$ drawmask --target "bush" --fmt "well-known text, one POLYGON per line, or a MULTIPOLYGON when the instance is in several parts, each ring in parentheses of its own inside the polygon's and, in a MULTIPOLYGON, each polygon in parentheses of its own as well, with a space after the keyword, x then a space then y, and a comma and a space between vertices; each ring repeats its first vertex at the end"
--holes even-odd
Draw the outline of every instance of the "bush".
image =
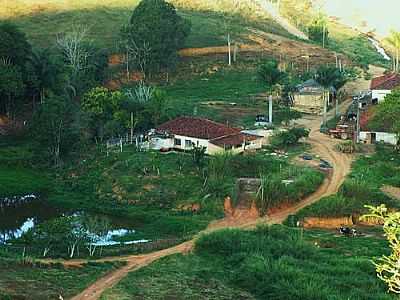
POLYGON ((309 135, 309 131, 307 129, 303 128, 299 128, 295 127, 296 128, 292 128, 287 131, 283 131, 276 134, 271 138, 271 146, 276 149, 286 149, 297 144, 301 138, 310 136, 309 135))

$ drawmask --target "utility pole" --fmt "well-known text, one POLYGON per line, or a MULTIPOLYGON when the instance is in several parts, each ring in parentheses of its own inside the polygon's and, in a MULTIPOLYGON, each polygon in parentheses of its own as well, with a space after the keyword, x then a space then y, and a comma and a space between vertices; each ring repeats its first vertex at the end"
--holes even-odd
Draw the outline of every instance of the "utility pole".
POLYGON ((272 92, 269 97, 269 122, 272 126, 273 118, 273 109, 272 96, 272 92))
POLYGON ((231 65, 231 45, 230 34, 229 32, 227 37, 228 43, 228 63, 230 67, 231 65))
POLYGON ((358 96, 357 99, 357 115, 356 132, 356 143, 358 144, 360 140, 359 141, 360 131, 360 96, 358 96))
POLYGON ((327 94, 326 89, 323 94, 324 95, 323 98, 324 98, 323 100, 324 104, 323 113, 323 125, 326 126, 327 122, 327 102, 328 100, 326 96, 327 96, 327 94))

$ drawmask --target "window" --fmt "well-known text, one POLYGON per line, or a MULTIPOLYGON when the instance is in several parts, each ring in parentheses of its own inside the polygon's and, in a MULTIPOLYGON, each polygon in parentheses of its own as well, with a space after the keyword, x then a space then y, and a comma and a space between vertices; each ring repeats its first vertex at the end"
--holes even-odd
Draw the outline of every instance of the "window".
POLYGON ((192 141, 188 140, 185 140, 185 148, 192 148, 193 144, 192 141))
POLYGON ((175 137, 174 141, 174 145, 177 146, 181 146, 181 139, 176 139, 175 137))

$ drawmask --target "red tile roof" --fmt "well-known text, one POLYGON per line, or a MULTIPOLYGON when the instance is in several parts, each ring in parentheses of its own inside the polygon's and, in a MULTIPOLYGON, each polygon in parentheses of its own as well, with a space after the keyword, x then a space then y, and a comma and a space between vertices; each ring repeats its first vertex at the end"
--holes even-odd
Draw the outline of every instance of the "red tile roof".
POLYGON ((396 73, 392 73, 390 74, 384 75, 379 77, 373 78, 371 82, 371 90, 392 90, 395 88, 400 86, 400 75, 396 73))
POLYGON ((256 139, 260 138, 259 136, 247 134, 240 133, 236 133, 236 134, 229 135, 224 137, 217 138, 209 141, 211 143, 217 146, 223 147, 227 145, 232 146, 238 146, 243 144, 243 142, 247 142, 256 140, 256 139))
POLYGON ((240 133, 240 129, 230 127, 226 125, 212 121, 207 119, 194 117, 181 117, 176 119, 169 121, 159 126, 156 130, 158 132, 166 132, 172 134, 179 135, 196 138, 209 140, 240 133))

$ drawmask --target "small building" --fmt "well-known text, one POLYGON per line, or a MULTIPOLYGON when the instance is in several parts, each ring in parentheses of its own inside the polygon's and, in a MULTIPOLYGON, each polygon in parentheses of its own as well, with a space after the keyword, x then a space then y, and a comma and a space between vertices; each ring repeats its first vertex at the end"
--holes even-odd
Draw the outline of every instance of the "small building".
MULTIPOLYGON (((302 112, 318 114, 322 112, 324 105, 324 101, 323 97, 325 89, 317 81, 313 79, 309 79, 296 87, 296 91, 294 94, 294 109, 302 112)), ((336 95, 336 90, 331 86, 329 96, 329 100, 328 104, 330 104, 336 95)))
POLYGON ((398 141, 398 137, 395 133, 387 132, 384 128, 380 129, 372 129, 369 125, 370 121, 373 117, 375 113, 376 106, 370 106, 367 110, 363 111, 360 118, 360 129, 359 138, 360 142, 367 144, 372 144, 381 143, 393 145, 397 145, 398 141))
POLYGON ((390 94, 392 90, 398 87, 400 87, 400 75, 396 73, 392 73, 377 77, 372 79, 370 88, 372 93, 372 98, 373 102, 378 103, 382 102, 387 94, 390 94))
POLYGON ((237 128, 232 127, 203 118, 195 117, 181 117, 165 123, 156 128, 154 132, 150 136, 150 148, 155 150, 166 149, 171 149, 187 151, 193 149, 194 146, 199 147, 205 147, 206 153, 211 155, 220 152, 229 150, 235 153, 240 153, 246 150, 254 150, 262 148, 264 140, 262 136, 246 133, 237 128))

